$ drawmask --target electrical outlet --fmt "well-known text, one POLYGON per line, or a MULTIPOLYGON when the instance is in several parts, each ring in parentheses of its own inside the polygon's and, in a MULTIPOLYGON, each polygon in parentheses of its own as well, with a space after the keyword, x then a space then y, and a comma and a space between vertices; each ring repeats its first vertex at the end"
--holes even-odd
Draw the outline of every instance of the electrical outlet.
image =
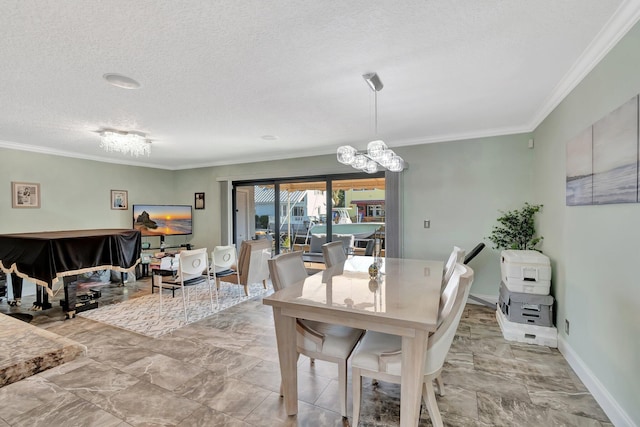
POLYGON ((565 319, 565 332, 568 336, 569 335, 570 329, 570 323, 568 319, 565 319))
POLYGON ((430 228, 430 220, 424 220, 424 228, 430 228))

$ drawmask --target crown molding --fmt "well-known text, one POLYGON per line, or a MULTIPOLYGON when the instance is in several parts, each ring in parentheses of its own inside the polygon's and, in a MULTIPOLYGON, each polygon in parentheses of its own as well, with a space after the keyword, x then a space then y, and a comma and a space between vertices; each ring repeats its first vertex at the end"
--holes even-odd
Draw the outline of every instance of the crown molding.
POLYGON ((531 131, 535 130, 542 122, 595 67, 640 19, 640 0, 625 0, 619 7, 600 31, 554 89, 546 101, 534 116, 527 128, 531 131))

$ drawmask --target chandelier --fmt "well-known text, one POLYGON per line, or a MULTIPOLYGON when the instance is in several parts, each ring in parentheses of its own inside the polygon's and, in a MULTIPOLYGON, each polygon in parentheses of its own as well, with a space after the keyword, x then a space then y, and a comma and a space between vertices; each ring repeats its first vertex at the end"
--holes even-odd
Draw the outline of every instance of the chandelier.
MULTIPOLYGON (((394 172, 401 172, 405 167, 404 160, 393 152, 382 140, 376 140, 368 143, 366 152, 360 152, 355 148, 349 145, 337 147, 337 161, 346 165, 350 165, 354 168, 372 174, 378 171, 379 167, 394 172)), ((374 92, 375 100, 375 132, 377 135, 377 92, 384 88, 379 76, 375 73, 369 73, 362 76, 366 82, 374 92)))
POLYGON ((105 130, 100 133, 101 138, 100 147, 109 152, 118 152, 138 157, 142 155, 150 156, 151 141, 147 139, 145 134, 140 133, 111 130, 105 130))

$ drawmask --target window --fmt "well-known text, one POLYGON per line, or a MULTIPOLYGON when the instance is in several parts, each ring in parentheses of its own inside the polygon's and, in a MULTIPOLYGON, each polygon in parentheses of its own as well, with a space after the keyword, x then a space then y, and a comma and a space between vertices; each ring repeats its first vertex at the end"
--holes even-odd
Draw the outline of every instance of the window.
POLYGON ((384 217, 385 215, 384 205, 367 205, 367 216, 372 217, 384 217))

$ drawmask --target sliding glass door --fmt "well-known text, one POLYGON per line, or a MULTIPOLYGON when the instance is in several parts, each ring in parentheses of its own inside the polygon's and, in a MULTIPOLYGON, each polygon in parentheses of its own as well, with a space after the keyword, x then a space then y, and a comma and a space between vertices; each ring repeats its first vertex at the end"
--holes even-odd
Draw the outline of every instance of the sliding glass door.
POLYGON ((272 240, 274 254, 295 250, 310 251, 312 240, 317 244, 320 238, 323 242, 353 236, 351 251, 356 254, 366 254, 369 241, 376 240, 383 255, 386 241, 386 180, 384 174, 371 175, 365 174, 304 177, 255 181, 233 181, 234 240, 238 248, 243 240, 266 238, 272 240))

